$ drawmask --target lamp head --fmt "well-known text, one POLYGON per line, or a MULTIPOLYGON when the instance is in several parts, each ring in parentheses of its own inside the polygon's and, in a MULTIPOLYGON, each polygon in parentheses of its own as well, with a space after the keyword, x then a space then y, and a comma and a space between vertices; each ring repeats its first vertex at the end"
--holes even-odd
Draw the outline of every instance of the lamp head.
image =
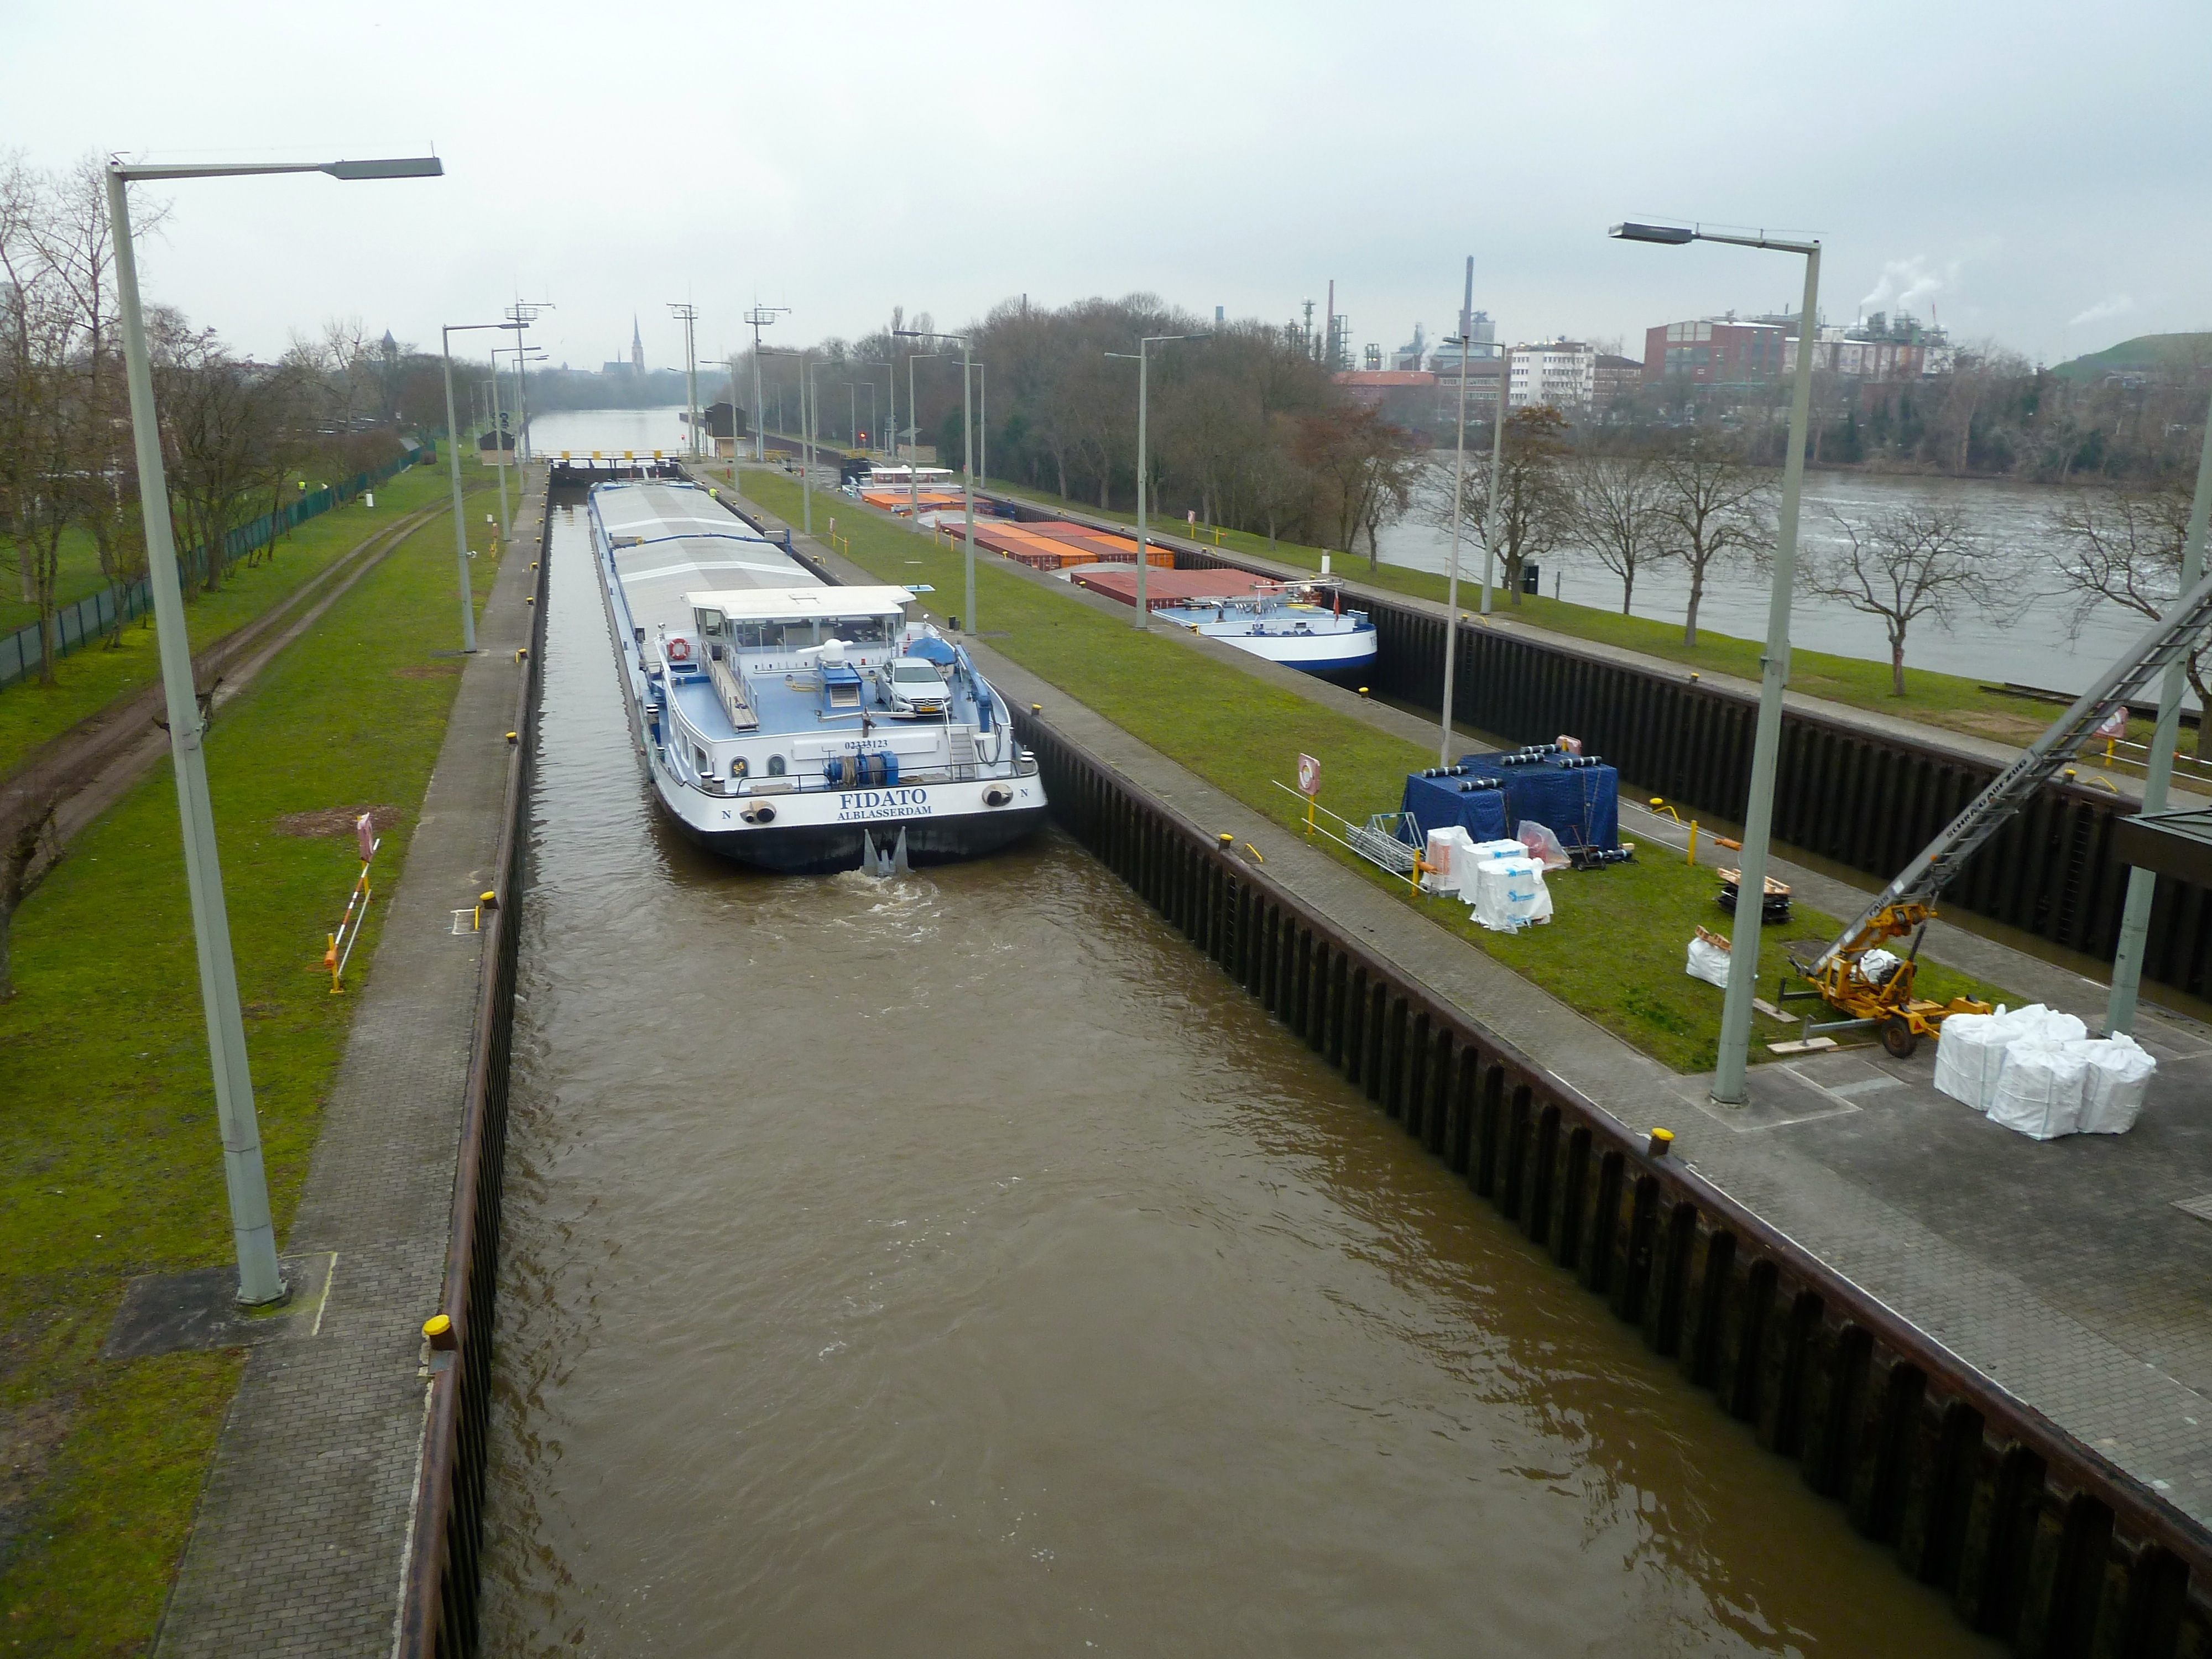
POLYGON ((1657 225, 1632 222, 1626 222, 1612 226, 1608 234, 1613 239, 1669 245, 1683 245, 1696 240, 1696 232, 1689 228, 1657 225))
POLYGON ((351 161, 342 161, 324 165, 319 169, 333 177, 343 180, 443 176, 443 169, 440 158, 431 156, 351 161))

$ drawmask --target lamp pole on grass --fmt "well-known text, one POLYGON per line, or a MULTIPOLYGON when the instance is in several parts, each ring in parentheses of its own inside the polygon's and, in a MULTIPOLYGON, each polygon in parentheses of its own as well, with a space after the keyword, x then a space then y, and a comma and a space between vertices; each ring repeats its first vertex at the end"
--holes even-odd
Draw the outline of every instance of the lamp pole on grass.
POLYGON ((501 540, 505 540, 511 525, 507 485, 507 437, 498 384, 497 347, 488 354, 491 364, 490 392, 495 472, 500 490, 500 522, 501 540))
MULTIPOLYGON (((2155 872, 2135 866, 2130 872, 2108 1000, 2105 1034, 2131 1033, 2156 882, 2155 872)), ((2152 814, 2166 809, 2176 744, 2186 663, 2179 658, 2165 672, 2140 811, 2152 814)), ((2212 411, 2209 415, 2182 556, 2178 594, 2185 594, 2202 579, 2209 519, 2212 519, 2212 411)))
POLYGON ((441 352, 450 455, 451 486, 464 653, 472 654, 476 650, 471 585, 469 574, 461 477, 450 349, 450 333, 481 330, 520 330, 519 322, 487 325, 444 325, 441 332, 441 352))
POLYGON ((237 1300, 246 1306, 274 1303, 288 1294, 277 1261, 208 784, 201 714, 179 578, 158 419, 127 207, 127 185, 136 181, 318 172, 343 179, 438 176, 443 167, 435 157, 379 161, 216 166, 108 164, 106 173, 127 383, 185 860, 239 1277, 237 1300))
POLYGON ((1141 337, 1139 354, 1105 353, 1108 357, 1126 360, 1133 356, 1139 362, 1139 392, 1137 451, 1137 486, 1136 629, 1150 630, 1146 590, 1147 567, 1148 380, 1149 347, 1153 344, 1212 337, 1206 333, 1141 337))
POLYGON ((1459 389, 1454 483, 1454 507, 1451 549, 1448 570, 1447 605, 1439 745, 1439 767, 1449 767, 1451 763, 1457 625, 1457 598, 1462 520, 1464 515, 1465 443, 1468 358, 1472 344, 1472 307, 1473 256, 1468 256, 1465 295, 1461 316, 1462 330, 1455 340, 1447 338, 1445 344, 1456 343, 1460 348, 1459 389))
MULTIPOLYGON (((529 444, 526 392, 526 375, 521 360, 518 359, 518 457, 526 463, 532 457, 529 444)), ((553 308, 550 302, 518 302, 506 308, 505 315, 517 329, 519 343, 527 344, 521 336, 543 309, 553 308)))
POLYGON ((1620 240, 1673 245, 1704 240, 1799 254, 1806 264, 1782 501, 1778 520, 1751 780, 1742 836, 1735 933, 1711 1097, 1718 1105, 1736 1106, 1745 1103, 1753 999, 1755 993, 1784 700, 1789 676, 1790 608, 1796 555, 1800 498, 1808 423, 1820 252, 1820 242, 1711 234, 1689 228, 1626 222, 1611 227, 1610 235, 1620 240))
POLYGON ((975 562, 974 454, 972 412, 969 396, 973 363, 969 337, 922 331, 894 331, 901 337, 929 338, 959 343, 963 364, 963 473, 965 526, 964 550, 964 628, 972 638, 978 631, 975 609, 975 562))
POLYGON ((907 460, 909 470, 910 516, 918 530, 918 456, 919 437, 918 405, 915 399, 914 364, 920 360, 934 360, 946 354, 927 353, 908 354, 909 385, 909 423, 911 434, 907 460))

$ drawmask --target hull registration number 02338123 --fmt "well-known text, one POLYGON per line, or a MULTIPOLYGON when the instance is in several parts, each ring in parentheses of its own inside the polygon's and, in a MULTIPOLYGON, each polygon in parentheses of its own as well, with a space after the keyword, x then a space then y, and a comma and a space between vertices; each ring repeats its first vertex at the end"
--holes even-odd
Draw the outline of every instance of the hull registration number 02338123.
POLYGON ((848 822, 928 815, 931 810, 927 790, 920 787, 844 792, 840 793, 836 821, 848 822))

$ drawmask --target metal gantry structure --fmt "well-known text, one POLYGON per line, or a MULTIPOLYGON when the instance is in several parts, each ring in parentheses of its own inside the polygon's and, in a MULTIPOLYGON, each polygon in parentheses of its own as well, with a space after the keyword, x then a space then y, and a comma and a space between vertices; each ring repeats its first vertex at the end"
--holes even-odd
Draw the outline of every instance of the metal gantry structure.
POLYGON ((687 451, 695 457, 699 453, 698 432, 699 414, 697 396, 695 327, 698 314, 696 307, 688 302, 669 302, 668 307, 673 317, 683 323, 684 330, 687 408, 687 451))
POLYGON ((753 392, 754 459, 757 462, 765 459, 765 422, 759 362, 762 349, 760 337, 761 328, 773 325, 778 314, 789 313, 791 307, 764 306, 757 302, 740 319, 753 330, 753 392))

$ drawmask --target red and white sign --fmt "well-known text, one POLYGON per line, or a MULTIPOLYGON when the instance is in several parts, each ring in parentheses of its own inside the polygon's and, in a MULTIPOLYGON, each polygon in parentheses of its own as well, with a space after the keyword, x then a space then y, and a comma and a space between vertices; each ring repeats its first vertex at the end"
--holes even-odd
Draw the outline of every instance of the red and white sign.
POLYGON ((1297 789, 1310 798, 1317 796, 1321 780, 1321 763, 1316 758, 1302 753, 1297 757, 1297 789))
POLYGON ((2094 736, 2109 740, 2124 738, 2130 717, 2129 708, 2124 704, 2113 711, 2095 730, 2094 736))
POLYGON ((370 861, 378 843, 378 839, 374 834, 372 814, 363 813, 357 817, 355 826, 357 845, 364 865, 370 861))

